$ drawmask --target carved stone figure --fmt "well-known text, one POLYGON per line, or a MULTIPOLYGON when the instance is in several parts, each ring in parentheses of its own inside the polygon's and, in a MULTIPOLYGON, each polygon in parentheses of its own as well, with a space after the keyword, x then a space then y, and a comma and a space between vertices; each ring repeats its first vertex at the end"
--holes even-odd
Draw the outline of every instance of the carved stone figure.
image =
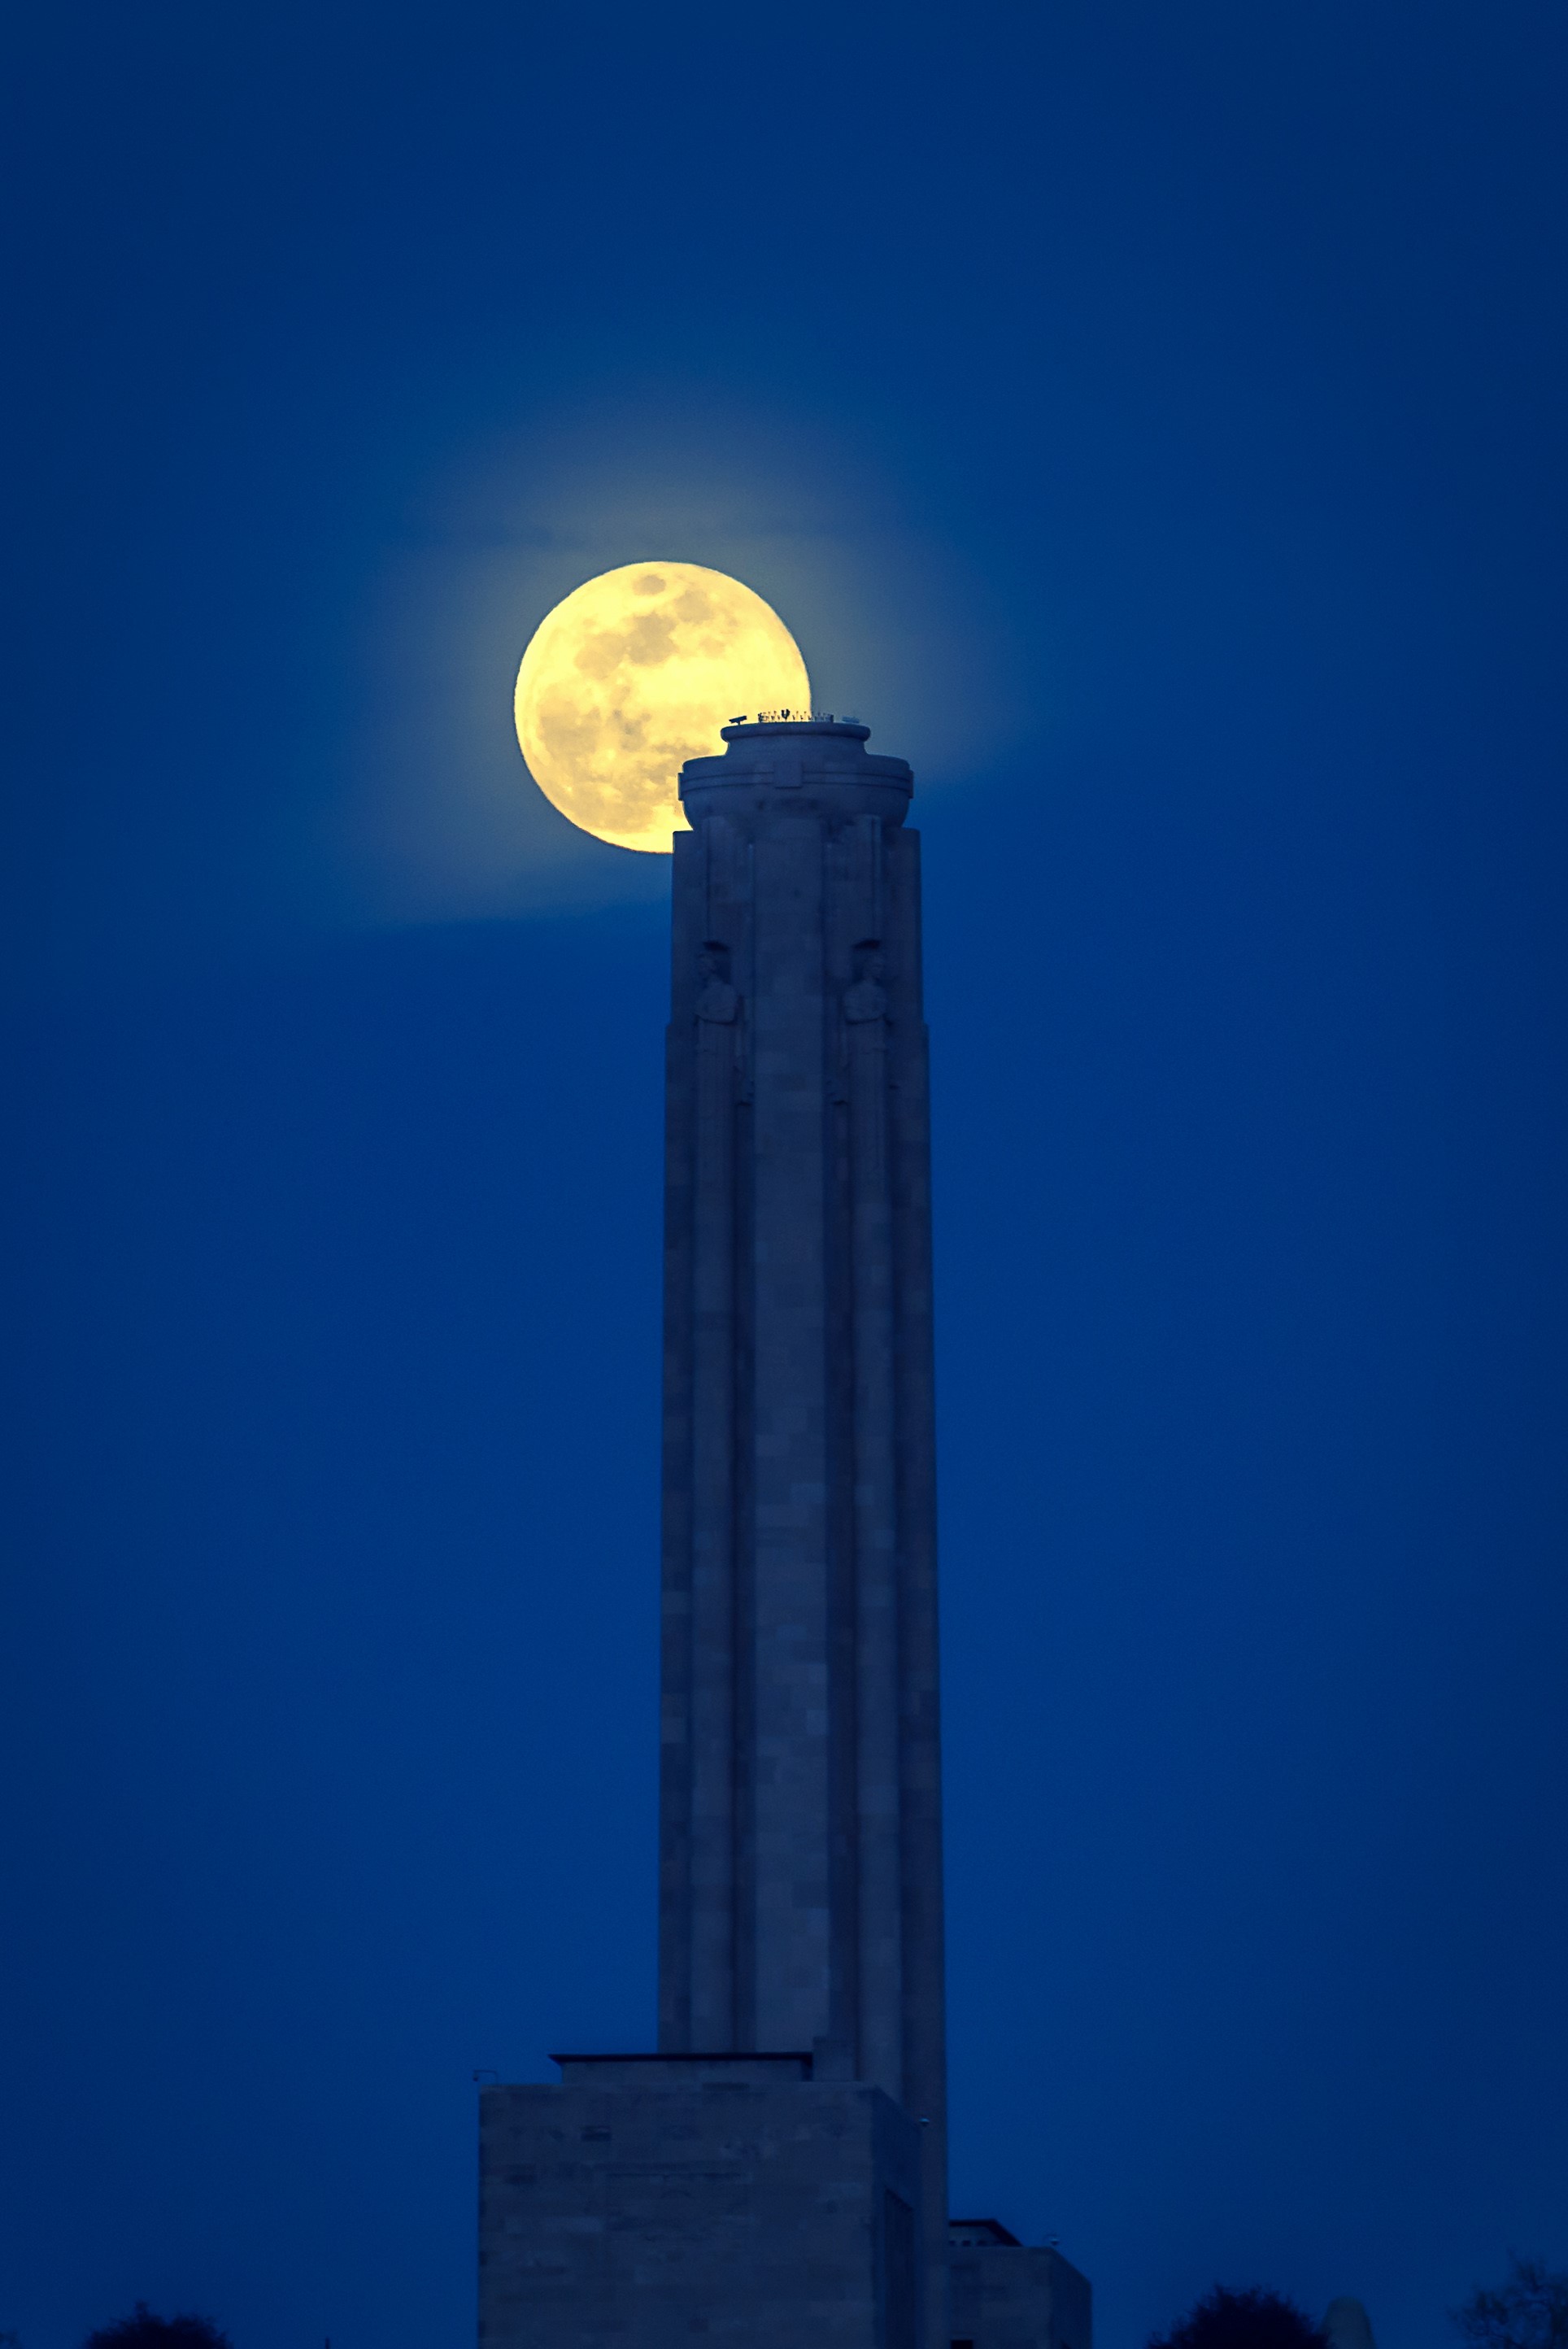
POLYGON ((860 976, 844 996, 844 1014, 846 1020, 856 1024, 884 1019, 887 1013, 887 993, 882 982, 885 966, 881 951, 861 949, 860 976))
POLYGON ((738 999, 738 993, 724 974, 720 954, 712 949, 706 949, 698 959, 699 985, 696 1004, 696 1017, 701 1020, 722 1024, 733 1022, 737 1018, 738 999))

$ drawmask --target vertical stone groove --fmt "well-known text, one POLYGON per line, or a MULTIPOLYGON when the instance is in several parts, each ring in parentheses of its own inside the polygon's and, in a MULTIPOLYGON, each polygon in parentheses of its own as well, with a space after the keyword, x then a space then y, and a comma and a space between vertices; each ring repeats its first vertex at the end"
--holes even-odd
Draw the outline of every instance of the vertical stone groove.
POLYGON ((702 957, 696 1009, 696 1096, 694 1205, 691 1794, 691 2033, 695 2047, 722 2050, 734 2044, 735 1623, 734 1588, 735 1310, 735 1077, 738 998, 724 973, 726 957, 709 948, 702 957))
POLYGON ((880 949, 845 999, 851 1105, 854 1392, 855 1671, 860 2074, 899 2099, 903 2087, 899 1750, 899 1626, 894 1427, 892 1259, 888 1166, 885 991, 880 981, 880 949))
POLYGON ((903 2095, 903 1951, 899 1687, 900 1651, 894 1358, 895 1325, 888 1095, 888 1001, 884 942, 883 826, 874 816, 861 815, 846 831, 851 863, 849 978, 841 1005, 849 1098, 850 1156, 850 1286, 852 1337, 852 1399, 857 2019, 858 2070, 895 2097, 903 2095))

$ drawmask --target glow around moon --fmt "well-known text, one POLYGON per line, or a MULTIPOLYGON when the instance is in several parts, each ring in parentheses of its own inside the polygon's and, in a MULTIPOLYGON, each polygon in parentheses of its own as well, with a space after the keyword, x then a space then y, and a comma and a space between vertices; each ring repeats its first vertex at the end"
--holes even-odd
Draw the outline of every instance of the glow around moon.
POLYGON ((620 567, 585 582, 549 613, 527 647, 517 679, 515 710, 518 738, 530 772, 552 803, 576 824, 606 842, 633 850, 668 854, 674 831, 688 829, 676 795, 677 771, 687 758, 720 753, 719 729, 731 719, 767 707, 810 708, 810 688, 803 660, 786 626, 761 596, 725 574, 690 564, 646 562, 620 567))

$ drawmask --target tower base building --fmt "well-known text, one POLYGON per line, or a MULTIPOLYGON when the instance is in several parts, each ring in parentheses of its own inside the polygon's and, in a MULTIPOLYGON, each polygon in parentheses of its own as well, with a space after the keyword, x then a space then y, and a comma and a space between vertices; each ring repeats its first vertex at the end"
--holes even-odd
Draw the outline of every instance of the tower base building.
POLYGON ((481 2100, 480 2341, 485 2349, 690 2349, 695 2338, 758 2349, 796 2349, 806 2340, 830 2349, 916 2349, 919 2290, 920 2129, 882 2091, 861 2083, 815 2081, 810 2055, 562 2058, 561 2085, 489 2088, 481 2100))
POLYGON ((952 2349, 1092 2349, 1092 2299, 1089 2282, 1054 2246, 1025 2246, 995 2219, 950 2221, 948 2231, 952 2349))

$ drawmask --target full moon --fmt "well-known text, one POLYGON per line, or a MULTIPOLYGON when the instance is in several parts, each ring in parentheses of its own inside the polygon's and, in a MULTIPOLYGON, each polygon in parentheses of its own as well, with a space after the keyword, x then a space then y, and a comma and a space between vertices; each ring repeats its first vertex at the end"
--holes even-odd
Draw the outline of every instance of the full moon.
POLYGON ((677 798, 677 771, 686 759, 720 751, 719 730, 728 719, 771 706, 803 710, 810 706, 810 682, 800 653, 781 620, 763 599, 734 578, 697 564, 648 561, 622 566, 583 583, 547 615, 527 647, 516 681, 515 713, 518 739, 530 773, 552 802, 574 823, 606 842, 633 850, 669 854, 674 831, 688 829, 677 798))

